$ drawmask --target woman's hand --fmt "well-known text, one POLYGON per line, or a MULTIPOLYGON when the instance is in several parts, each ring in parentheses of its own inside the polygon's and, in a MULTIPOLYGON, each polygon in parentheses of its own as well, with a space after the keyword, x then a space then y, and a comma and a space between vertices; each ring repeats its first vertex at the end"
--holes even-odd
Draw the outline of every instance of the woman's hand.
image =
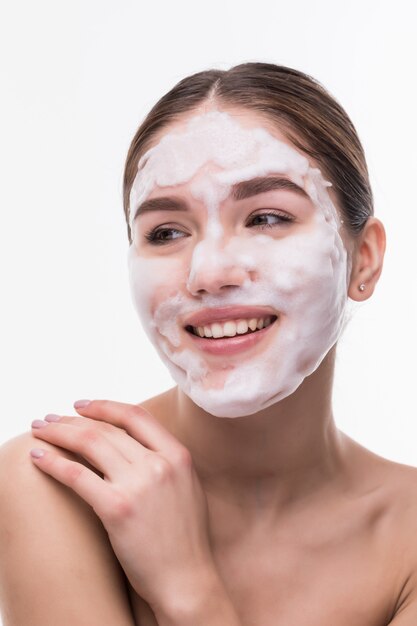
POLYGON ((179 598, 190 598, 209 589, 217 575, 211 553, 208 534, 206 498, 194 469, 189 451, 155 419, 140 406, 108 401, 78 401, 74 406, 83 417, 46 416, 46 421, 37 420, 32 423, 33 435, 50 443, 73 452, 86 460, 92 469, 81 463, 64 458, 58 451, 44 451, 41 457, 38 448, 31 452, 33 460, 37 467, 73 490, 93 508, 107 530, 114 551, 134 590, 151 605, 155 612, 175 605, 179 598))

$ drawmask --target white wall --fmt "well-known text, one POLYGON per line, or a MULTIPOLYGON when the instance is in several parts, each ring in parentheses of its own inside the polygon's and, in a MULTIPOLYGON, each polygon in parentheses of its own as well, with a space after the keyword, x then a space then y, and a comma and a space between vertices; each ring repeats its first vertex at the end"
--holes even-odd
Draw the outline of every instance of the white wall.
POLYGON ((340 427, 369 448, 390 458, 417 466, 417 418, 415 404, 417 288, 414 275, 417 267, 416 170, 416 18, 412 0, 335 2, 330 0, 280 2, 261 0, 255 3, 230 0, 155 2, 76 0, 69 2, 16 0, 3 7, 0 37, 2 72, 1 123, 0 250, 2 299, 0 335, 2 414, 0 428, 0 442, 28 429, 32 420, 50 412, 69 412, 73 401, 80 397, 103 397, 137 402, 171 386, 171 380, 139 328, 128 293, 126 265, 127 241, 121 206, 121 179, 126 150, 135 129, 151 105, 179 79, 192 72, 213 67, 225 69, 242 61, 261 60, 290 65, 316 76, 341 102, 351 115, 366 148, 378 213, 388 230, 388 250, 384 273, 375 296, 357 311, 341 343, 335 391, 336 418, 340 427))

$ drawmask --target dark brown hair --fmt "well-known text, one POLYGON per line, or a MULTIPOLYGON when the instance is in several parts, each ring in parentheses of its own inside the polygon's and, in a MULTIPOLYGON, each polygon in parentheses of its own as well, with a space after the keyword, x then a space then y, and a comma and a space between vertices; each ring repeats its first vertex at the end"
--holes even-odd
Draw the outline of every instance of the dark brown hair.
POLYGON ((373 215, 373 200, 364 152, 354 126, 342 107, 315 79, 299 71, 287 67, 264 63, 245 63, 233 67, 227 71, 215 70, 203 71, 184 78, 155 104, 135 134, 128 152, 124 176, 124 207, 127 223, 129 216, 129 195, 137 170, 138 160, 148 149, 156 132, 173 122, 180 120, 184 113, 191 111, 210 98, 220 105, 243 107, 257 112, 270 122, 276 122, 293 144, 317 161, 323 172, 333 184, 347 228, 353 235, 360 232, 369 216, 373 215))

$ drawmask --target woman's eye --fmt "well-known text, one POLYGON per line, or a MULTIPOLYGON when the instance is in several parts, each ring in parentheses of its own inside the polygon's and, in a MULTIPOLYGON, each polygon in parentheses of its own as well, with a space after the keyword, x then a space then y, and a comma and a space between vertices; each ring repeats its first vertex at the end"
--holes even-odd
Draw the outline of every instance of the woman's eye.
MULTIPOLYGON (((293 222, 294 218, 287 214, 273 211, 259 213, 251 216, 245 226, 261 228, 270 228, 279 225, 287 224, 293 222)), ((165 227, 159 226, 144 234, 145 239, 153 245, 161 245, 168 244, 176 240, 190 236, 187 233, 177 228, 164 226, 165 227)))
POLYGON ((187 234, 180 230, 175 228, 159 227, 152 230, 145 234, 145 239, 152 244, 157 245, 162 245, 187 236, 187 234))
POLYGON ((272 227, 276 225, 284 224, 293 222, 294 218, 286 214, 274 212, 270 211, 272 212, 267 212, 255 214, 249 221, 246 226, 256 226, 262 228, 268 228, 272 227))

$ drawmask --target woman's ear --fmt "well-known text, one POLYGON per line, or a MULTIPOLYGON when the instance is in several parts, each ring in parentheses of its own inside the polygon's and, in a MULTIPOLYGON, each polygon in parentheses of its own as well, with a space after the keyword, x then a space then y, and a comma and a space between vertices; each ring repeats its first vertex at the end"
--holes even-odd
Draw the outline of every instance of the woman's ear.
POLYGON ((355 241, 352 256, 352 268, 348 293, 349 297, 356 301, 363 301, 370 297, 374 290, 382 270, 386 241, 385 230, 383 225, 377 218, 369 217, 363 229, 355 241))

